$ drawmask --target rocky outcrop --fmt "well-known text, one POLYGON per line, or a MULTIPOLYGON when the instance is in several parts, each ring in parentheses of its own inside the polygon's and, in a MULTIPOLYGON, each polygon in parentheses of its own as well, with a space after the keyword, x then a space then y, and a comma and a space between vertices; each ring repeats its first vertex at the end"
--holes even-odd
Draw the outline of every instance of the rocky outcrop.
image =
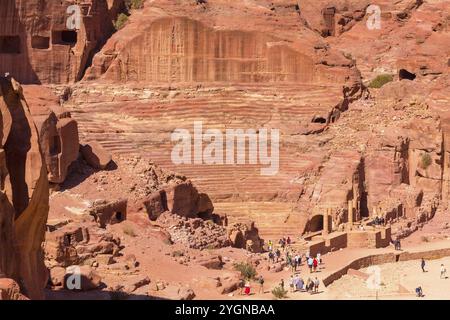
POLYGON ((102 228, 104 228, 108 225, 119 223, 126 220, 127 214, 127 199, 121 199, 114 201, 98 200, 94 202, 89 210, 89 214, 93 216, 98 225, 102 228))
POLYGON ((5 278, 1 278, 0 281, 0 300, 27 300, 27 298, 21 294, 19 285, 12 279, 5 278))
POLYGON ((95 52, 114 31, 113 22, 118 11, 117 9, 124 0, 97 0, 79 1, 3 0, 0 9, 0 18, 3 22, 0 27, 0 37, 1 47, 0 74, 8 72, 22 83, 64 83, 73 82, 81 79, 95 52))
POLYGON ((100 228, 94 223, 85 223, 80 226, 71 223, 51 232, 47 233, 46 240, 46 254, 47 264, 51 269, 55 267, 68 267, 74 265, 80 265, 85 264, 90 265, 98 260, 107 261, 106 256, 112 258, 118 255, 120 251, 120 239, 109 232, 100 228))
POLYGON ((85 78, 89 80, 101 78, 116 81, 138 81, 147 83, 220 82, 254 83, 273 82, 297 82, 301 83, 343 81, 355 71, 350 60, 320 44, 320 38, 302 24, 295 1, 291 1, 291 5, 282 10, 276 10, 273 5, 261 0, 258 4, 217 0, 208 1, 207 10, 202 10, 188 2, 184 3, 162 0, 158 0, 146 5, 139 15, 132 15, 125 27, 111 37, 99 53, 94 57, 92 67, 88 69, 85 78))
POLYGON ((157 219, 163 212, 168 211, 183 217, 190 218, 195 218, 201 215, 205 218, 211 215, 214 209, 211 199, 205 194, 198 192, 197 188, 193 185, 191 181, 187 181, 168 186, 152 194, 143 201, 145 208, 150 219, 153 220, 157 219))
POLYGON ((0 157, 1 164, 0 221, 1 248, 0 255, 0 273, 15 280, 19 283, 24 294, 33 299, 43 298, 43 289, 47 281, 47 271, 44 264, 44 253, 42 247, 49 207, 49 193, 48 182, 45 164, 39 143, 39 134, 34 124, 20 85, 13 79, 0 77, 1 144, 0 157))
POLYGON ((181 243, 191 248, 198 249, 210 249, 226 247, 230 245, 230 241, 225 228, 215 223, 211 220, 204 220, 200 218, 188 218, 173 214, 167 211, 160 215, 157 221, 160 225, 164 226, 167 231, 170 235, 171 240, 176 243, 181 243))
POLYGON ((94 141, 89 143, 81 145, 80 150, 83 157, 89 165, 95 169, 99 170, 103 170, 107 168, 108 164, 112 161, 112 157, 110 153, 105 150, 98 142, 94 141))
POLYGON ((70 112, 61 107, 56 97, 48 88, 41 86, 28 85, 24 87, 24 92, 27 97, 27 101, 30 107, 30 111, 39 133, 39 139, 42 151, 43 151, 47 168, 49 182, 56 184, 62 184, 67 177, 69 166, 77 159, 79 152, 79 139, 77 122, 71 118, 70 112))
POLYGON ((263 248, 264 242, 259 236, 258 230, 255 226, 255 222, 251 222, 246 224, 238 223, 231 226, 227 229, 230 240, 232 246, 236 248, 242 248, 247 250, 253 253, 258 253, 262 252, 263 248))

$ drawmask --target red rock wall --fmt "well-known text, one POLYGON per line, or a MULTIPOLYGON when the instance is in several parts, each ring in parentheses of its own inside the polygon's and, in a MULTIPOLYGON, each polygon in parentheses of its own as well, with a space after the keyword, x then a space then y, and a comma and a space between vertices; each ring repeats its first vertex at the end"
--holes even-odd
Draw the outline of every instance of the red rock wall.
POLYGON ((66 23, 71 14, 66 13, 68 6, 80 2, 73 0, 67 1, 15 0, 2 0, 0 8, 0 40, 4 39, 2 44, 12 48, 0 50, 0 74, 9 73, 19 81, 23 83, 65 83, 77 81, 81 78, 96 49, 109 37, 113 29, 109 8, 115 8, 115 4, 124 0, 116 0, 108 5, 107 0, 96 0, 86 1, 87 5, 81 7, 82 18, 80 28, 77 32, 76 41, 71 43, 62 42, 58 33, 67 29, 66 23))
POLYGON ((345 58, 341 53, 333 51, 321 43, 320 36, 305 27, 304 22, 296 9, 295 1, 288 1, 283 5, 277 5, 262 1, 257 5, 244 2, 233 2, 218 0, 209 1, 205 10, 191 2, 178 2, 170 0, 149 2, 136 16, 132 14, 125 27, 111 37, 99 53, 94 57, 92 66, 86 73, 85 80, 101 79, 116 81, 139 81, 149 83, 229 82, 242 83, 295 82, 345 83, 349 79, 353 79, 357 73, 351 61, 345 58))
POLYGON ((43 290, 47 281, 47 271, 44 263, 42 246, 49 207, 49 192, 46 168, 40 148, 38 132, 34 124, 22 93, 22 89, 16 81, 0 77, 0 101, 2 137, 2 143, 0 152, 2 169, 0 200, 1 200, 0 221, 0 274, 15 280, 20 284, 24 294, 34 299, 43 299, 43 290))
POLYGON ((106 76, 109 80, 124 81, 165 82, 210 82, 221 81, 244 82, 267 82, 276 81, 307 82, 312 81, 314 68, 312 59, 295 51, 284 44, 279 39, 263 33, 239 31, 216 31, 197 21, 184 18, 162 18, 151 24, 149 28, 133 39, 120 54, 108 70, 106 76))

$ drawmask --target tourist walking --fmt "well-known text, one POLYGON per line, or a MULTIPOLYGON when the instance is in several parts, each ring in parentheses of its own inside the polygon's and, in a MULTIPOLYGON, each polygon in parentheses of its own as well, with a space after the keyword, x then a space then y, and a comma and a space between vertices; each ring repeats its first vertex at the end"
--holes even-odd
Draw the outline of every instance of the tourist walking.
POLYGON ((275 255, 271 250, 269 253, 269 260, 271 263, 275 263, 275 255))
POLYGON ((424 259, 422 257, 421 262, 421 268, 423 272, 426 272, 425 267, 426 264, 424 259))
POLYGON ((313 281, 309 278, 308 278, 306 286, 306 290, 307 292, 312 294, 313 287, 314 287, 313 281))
POLYGON ((444 265, 445 264, 441 264, 440 271, 440 277, 441 279, 445 279, 446 277, 446 269, 444 265))
POLYGON ((317 272, 318 262, 318 261, 315 257, 313 260, 313 271, 316 272, 317 272))
POLYGON ((294 289, 295 287, 294 281, 294 277, 292 274, 291 276, 289 286, 290 286, 290 290, 292 293, 296 290, 294 289))
POLYGON ((284 279, 281 279, 280 285, 279 285, 283 292, 284 290, 284 279))
POLYGON ((318 289, 320 284, 320 282, 317 277, 315 277, 314 282, 314 292, 317 293, 318 293, 318 289))
POLYGON ((245 283, 244 290, 245 295, 250 295, 251 287, 251 285, 249 281, 248 281, 245 283))
POLYGON ((281 256, 281 253, 279 249, 277 249, 276 252, 276 258, 277 258, 276 262, 278 263, 281 256))
POLYGON ((313 271, 313 263, 314 263, 312 258, 310 256, 307 261, 308 267, 310 271, 311 274, 313 271))
POLYGON ((262 293, 263 295, 264 291, 264 284, 265 280, 264 280, 263 276, 260 276, 258 280, 259 284, 259 293, 262 293))
POLYGON ((322 263, 321 256, 320 252, 318 252, 316 256, 316 258, 319 264, 321 264, 322 263))
POLYGON ((304 280, 302 278, 298 278, 300 279, 298 280, 296 285, 297 289, 297 291, 303 291, 304 289, 304 280))
POLYGON ((419 288, 418 286, 415 290, 417 298, 418 297, 423 297, 423 291, 420 285, 419 288))

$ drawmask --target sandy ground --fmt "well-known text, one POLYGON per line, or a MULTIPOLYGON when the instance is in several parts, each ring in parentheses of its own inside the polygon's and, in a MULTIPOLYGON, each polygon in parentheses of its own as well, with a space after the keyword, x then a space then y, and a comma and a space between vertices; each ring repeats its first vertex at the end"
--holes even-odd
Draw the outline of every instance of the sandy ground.
POLYGON ((417 260, 393 263, 389 263, 373 267, 369 270, 365 268, 359 271, 373 274, 374 270, 378 267, 380 272, 380 277, 381 283, 379 289, 370 289, 366 281, 356 276, 346 275, 333 283, 328 288, 327 297, 331 299, 399 299, 450 299, 450 279, 447 274, 446 278, 440 278, 440 268, 442 263, 449 271, 450 261, 450 257, 446 257, 438 260, 432 260, 426 261, 425 274, 421 269, 420 265, 421 261, 417 260), (414 290, 417 286, 422 286, 424 297, 418 298, 413 294, 414 290), (398 294, 399 284, 412 293, 410 294, 398 294))

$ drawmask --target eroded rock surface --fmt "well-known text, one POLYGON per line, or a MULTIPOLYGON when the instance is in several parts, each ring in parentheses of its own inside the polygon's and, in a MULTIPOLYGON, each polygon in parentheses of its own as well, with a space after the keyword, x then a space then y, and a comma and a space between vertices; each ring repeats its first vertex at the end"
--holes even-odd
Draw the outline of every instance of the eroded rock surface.
POLYGON ((43 299, 43 290, 47 281, 47 271, 44 264, 44 252, 42 246, 45 235, 45 229, 49 208, 49 191, 46 167, 39 143, 39 135, 32 118, 21 87, 14 79, 0 77, 0 88, 1 134, 2 141, 0 154, 1 168, 1 209, 0 218, 1 231, 0 274, 15 280, 20 284, 22 292, 27 296, 33 299, 43 299))

